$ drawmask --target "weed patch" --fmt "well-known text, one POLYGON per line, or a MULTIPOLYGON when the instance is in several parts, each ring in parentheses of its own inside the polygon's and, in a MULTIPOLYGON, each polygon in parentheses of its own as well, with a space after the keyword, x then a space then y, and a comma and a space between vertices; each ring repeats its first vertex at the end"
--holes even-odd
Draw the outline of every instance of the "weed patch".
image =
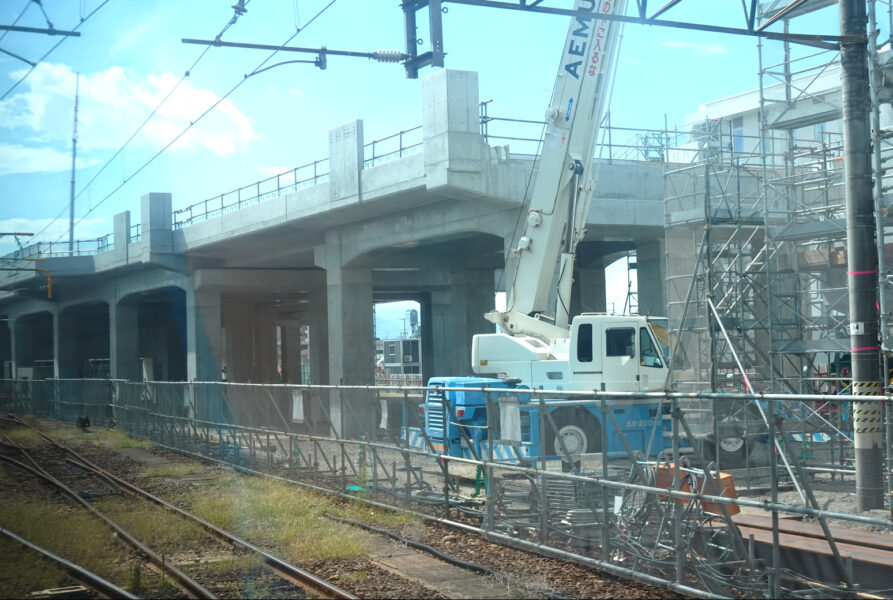
POLYGON ((88 442, 106 446, 113 449, 128 448, 137 448, 147 450, 152 448, 153 444, 146 440, 135 438, 116 430, 93 428, 86 432, 74 427, 64 427, 49 431, 48 435, 54 439, 61 442, 71 441, 88 442))
POLYGON ((44 442, 37 432, 31 429, 21 428, 17 429, 12 429, 5 431, 5 435, 13 442, 22 446, 30 448, 38 446, 44 443, 44 442))
POLYGON ((147 478, 158 477, 179 477, 194 474, 202 471, 202 469, 198 464, 192 463, 175 463, 168 465, 146 467, 142 472, 142 476, 147 478))
POLYGON ((224 528, 234 530, 251 539, 263 540, 273 545, 280 554, 289 561, 322 560, 359 557, 367 551, 365 539, 350 528, 325 518, 322 513, 334 509, 330 499, 282 482, 267 479, 229 476, 218 478, 213 484, 216 493, 211 493, 207 488, 189 499, 194 513, 224 528))
POLYGON ((201 526, 159 509, 146 501, 123 497, 111 497, 93 502, 97 508, 130 532, 138 539, 159 553, 169 555, 174 554, 183 548, 199 545, 207 536, 201 526))
MULTIPOLYGON (((122 546, 115 543, 115 538, 111 530, 91 516, 77 508, 44 502, 0 502, 0 525, 27 539, 112 581, 127 581, 127 569, 120 561, 122 546)), ((13 554, 24 557, 31 562, 35 562, 33 555, 19 546, 13 554)), ((0 597, 22 597, 28 594, 5 593, 5 588, 0 588, 0 597)), ((0 556, 5 556, 6 552, 0 552, 0 556)))

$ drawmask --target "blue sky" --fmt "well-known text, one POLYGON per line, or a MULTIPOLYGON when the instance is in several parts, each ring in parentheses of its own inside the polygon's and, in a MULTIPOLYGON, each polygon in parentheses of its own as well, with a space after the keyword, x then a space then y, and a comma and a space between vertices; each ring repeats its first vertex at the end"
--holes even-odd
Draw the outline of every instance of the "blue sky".
MULTIPOLYGON (((176 209, 327 155, 327 130, 354 118, 363 118, 366 142, 421 124, 419 80, 406 80, 402 66, 352 58, 330 57, 325 72, 308 65, 284 65, 251 78, 137 176, 133 173, 270 54, 265 51, 211 48, 144 128, 89 186, 84 188, 197 59, 204 47, 181 44, 181 37, 212 39, 232 17, 231 0, 152 1, 110 0, 79 28, 83 36, 66 40, 16 88, 9 89, 31 67, 3 53, 0 58, 0 161, 0 231, 39 231, 61 212, 63 216, 40 237, 45 241, 66 239, 75 72, 80 74, 76 238, 96 237, 111 231, 111 215, 126 209, 138 212, 138 197, 150 191, 171 192, 176 209)), ((624 32, 611 107, 614 126, 646 128, 681 125, 700 103, 758 87, 756 39, 629 24, 624 32)), ((481 100, 492 99, 490 115, 540 120, 548 102, 567 25, 567 18, 448 4, 443 18, 447 68, 478 70, 481 100)), ((306 26, 289 45, 354 50, 403 49, 403 20, 398 1, 338 0, 315 20, 310 22, 331 0, 251 0, 247 11, 221 38, 228 41, 280 44, 306 26)), ((663 16, 668 19, 742 27, 743 23, 740 1, 686 0, 663 16)), ((43 0, 43 7, 57 29, 72 29, 81 18, 102 4, 102 0, 43 0)), ((0 39, 2 49, 35 61, 60 39, 11 31, 0 39)), ((22 0, 1 0, 0 23, 10 24, 27 6, 19 26, 47 27, 38 5, 22 0)), ((802 22, 794 31, 836 33, 837 18, 834 6, 802 22)), ((11 240, 0 238, 0 253, 11 250, 11 240)), ((545 5, 569 7, 570 1, 549 0, 545 5)), ((279 55, 272 62, 311 56, 279 55)), ((779 58, 779 44, 767 48, 779 58)))

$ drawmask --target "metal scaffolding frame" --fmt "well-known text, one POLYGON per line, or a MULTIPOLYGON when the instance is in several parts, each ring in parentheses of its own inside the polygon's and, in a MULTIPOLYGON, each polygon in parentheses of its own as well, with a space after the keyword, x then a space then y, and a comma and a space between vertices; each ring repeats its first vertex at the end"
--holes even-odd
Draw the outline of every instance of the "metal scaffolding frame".
MULTIPOLYGON (((846 235, 846 201, 843 186, 843 143, 839 122, 841 115, 839 52, 800 47, 785 41, 758 40, 759 78, 757 121, 745 124, 751 112, 708 120, 693 127, 686 138, 672 148, 668 140, 679 139, 679 132, 667 132, 666 211, 666 250, 668 315, 679 348, 673 362, 672 389, 690 391, 809 393, 848 393, 851 380, 846 235), (782 61, 769 65, 767 44, 780 44, 782 61), (759 136, 745 135, 746 129, 759 131, 759 136), (715 304, 716 318, 710 314, 709 303, 715 304)), ((891 350, 889 275, 885 265, 888 208, 893 201, 893 186, 884 166, 890 161, 893 132, 882 129, 880 102, 890 102, 882 78, 893 53, 878 46, 875 2, 869 2, 869 52, 870 60, 879 287, 882 349, 891 350)), ((812 441, 837 440, 827 458, 847 467, 852 459, 852 418, 835 407, 803 405, 786 413, 790 426, 799 431, 805 445, 798 452, 813 453, 812 441)), ((729 422, 744 430, 746 451, 749 437, 764 435, 766 428, 746 404, 718 412, 700 402, 687 407, 702 414, 701 427, 716 434, 729 422)), ((787 33, 793 20, 831 3, 806 4, 783 21, 787 33)), ((890 2, 883 2, 888 18, 893 20, 890 2)), ((889 374, 888 357, 884 355, 884 372, 889 374)))

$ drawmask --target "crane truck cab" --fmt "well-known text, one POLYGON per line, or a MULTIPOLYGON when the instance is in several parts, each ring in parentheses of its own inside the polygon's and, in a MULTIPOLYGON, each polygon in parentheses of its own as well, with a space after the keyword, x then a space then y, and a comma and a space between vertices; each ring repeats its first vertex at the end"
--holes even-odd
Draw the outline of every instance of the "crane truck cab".
POLYGON ((585 313, 574 318, 571 325, 570 337, 553 340, 548 344, 531 336, 513 336, 502 333, 474 335, 472 347, 472 367, 475 374, 495 376, 506 379, 517 379, 530 387, 551 390, 644 391, 660 391, 664 389, 668 371, 666 344, 660 342, 650 320, 645 316, 585 313))

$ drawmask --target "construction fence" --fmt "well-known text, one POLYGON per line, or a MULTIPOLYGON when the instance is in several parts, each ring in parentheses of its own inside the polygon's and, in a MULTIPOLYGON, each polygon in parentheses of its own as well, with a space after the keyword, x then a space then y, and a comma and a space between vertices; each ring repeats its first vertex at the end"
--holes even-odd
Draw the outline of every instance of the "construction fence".
POLYGON ((373 504, 403 510, 480 533, 486 537, 696 596, 763 597, 893 597, 893 549, 870 540, 889 538, 893 525, 886 510, 858 514, 844 503, 854 490, 851 397, 682 393, 579 393, 521 389, 263 385, 259 384, 135 382, 107 380, 1 380, 0 410, 74 423, 87 416, 93 426, 115 427, 177 452, 373 504), (466 405, 444 401, 450 392, 465 394, 466 405), (650 419, 630 419, 643 409, 650 419), (720 419, 704 419, 707 413, 725 415, 720 419))

